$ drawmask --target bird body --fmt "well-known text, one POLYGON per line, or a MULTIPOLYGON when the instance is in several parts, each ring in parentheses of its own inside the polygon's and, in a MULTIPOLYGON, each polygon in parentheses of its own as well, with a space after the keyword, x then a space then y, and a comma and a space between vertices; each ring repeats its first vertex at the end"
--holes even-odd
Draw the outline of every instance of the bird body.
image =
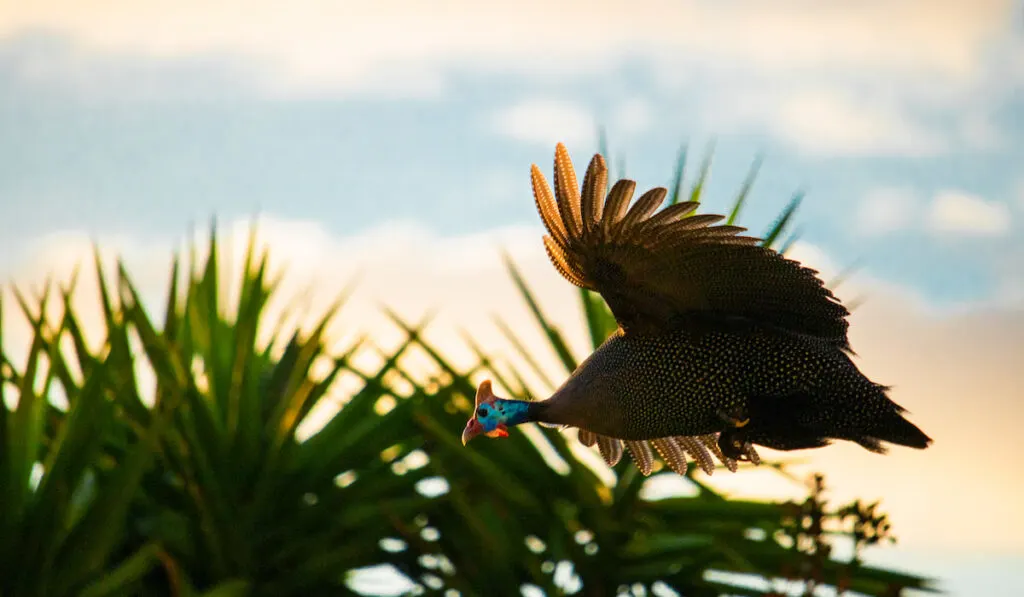
POLYGON ((720 432, 730 413, 759 412, 746 431, 750 441, 778 449, 816 448, 825 438, 848 439, 874 447, 878 439, 914 445, 924 442, 923 435, 908 433, 903 436, 889 429, 893 423, 886 413, 898 413, 899 409, 886 395, 885 389, 865 378, 847 354, 819 338, 735 325, 725 331, 676 330, 662 334, 632 335, 616 332, 584 362, 550 398, 539 403, 532 416, 539 422, 573 426, 625 440, 646 440, 671 436, 698 436, 720 432), (779 425, 771 426, 773 413, 781 416, 791 410, 779 425), (800 402, 800 409, 788 403, 800 402))
POLYGON ((864 376, 851 359, 845 309, 812 270, 742 235, 742 227, 712 225, 723 217, 693 214, 696 203, 675 204, 655 213, 665 197, 665 189, 650 190, 629 206, 635 184, 628 180, 615 183, 604 201, 608 172, 600 155, 592 160, 580 192, 565 148, 558 144, 555 163, 555 194, 534 165, 532 175, 537 206, 548 232, 543 241, 554 266, 570 283, 602 294, 620 328, 595 350, 548 399, 534 403, 495 398, 487 381, 477 392, 477 408, 463 435, 464 443, 480 432, 501 437, 509 426, 532 421, 580 428, 580 440, 588 446, 597 443, 609 464, 619 460, 622 442, 646 475, 655 451, 675 470, 685 470, 685 452, 709 471, 710 451, 734 471, 736 459, 758 460, 753 444, 783 450, 823 447, 834 439, 851 440, 873 451, 884 452, 882 441, 924 449, 932 440, 902 416, 903 409, 887 397, 887 389, 864 376))

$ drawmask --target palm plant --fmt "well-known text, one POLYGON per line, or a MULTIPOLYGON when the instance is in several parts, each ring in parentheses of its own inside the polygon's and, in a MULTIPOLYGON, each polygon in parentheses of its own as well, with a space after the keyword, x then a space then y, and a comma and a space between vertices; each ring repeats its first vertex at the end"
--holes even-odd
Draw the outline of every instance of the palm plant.
POLYGON ((432 500, 417 491, 417 484, 428 472, 394 467, 410 451, 402 445, 414 432, 409 401, 395 401, 385 380, 406 348, 401 347, 352 394, 341 399, 330 391, 336 380, 348 370, 359 343, 337 356, 327 356, 325 332, 339 303, 304 332, 273 329, 260 341, 276 281, 269 281, 266 253, 257 256, 251 242, 238 284, 237 301, 227 305, 214 232, 204 262, 192 264, 185 285, 179 285, 179 260, 173 262, 162 322, 155 322, 143 307, 130 275, 119 264, 111 286, 97 255, 96 266, 104 322, 103 341, 91 347, 72 308, 71 289, 63 290, 64 314, 57 329, 47 327, 45 294, 38 302, 37 315, 23 299, 19 302, 35 333, 25 367, 18 369, 6 354, 0 364, 5 389, 16 388, 15 407, 0 409, 3 485, 0 595, 203 595, 215 597, 242 595, 347 594, 350 571, 400 558, 379 544, 397 526, 410 525, 432 500), (299 426, 319 407, 330 407, 333 401, 344 405, 313 432, 303 434, 299 426), (47 400, 58 385, 69 404, 64 411, 47 400), (138 372, 149 369, 156 381, 151 391, 138 372), (382 402, 395 405, 385 417, 382 402))
MULTIPOLYGON (((300 425, 317 409, 339 399, 329 391, 337 378, 346 371, 359 343, 337 356, 327 356, 325 332, 340 302, 304 332, 273 329, 264 343, 259 334, 277 281, 268 281, 267 254, 258 255, 252 240, 243 265, 237 303, 225 305, 215 232, 210 239, 205 264, 191 269, 186 287, 179 294, 175 261, 162 328, 158 329, 142 316, 131 319, 142 340, 142 353, 157 375, 156 395, 181 395, 181 403, 160 443, 160 464, 141 484, 135 532, 138 541, 158 541, 175 562, 169 578, 173 586, 221 587, 238 594, 263 595, 347 594, 347 571, 388 560, 378 541, 395 525, 410 524, 431 500, 415 490, 425 472, 396 473, 390 462, 405 455, 399 446, 409 435, 409 403, 400 401, 385 417, 377 407, 382 400, 392 400, 384 380, 405 348, 400 348, 352 395, 344 398, 344 407, 307 437, 300 437, 300 425), (325 372, 315 371, 320 362, 326 363, 325 372)), ((129 286, 125 271, 119 277, 129 286)))
MULTIPOLYGON (((163 394, 147 411, 148 417, 131 426, 123 415, 136 398, 131 383, 131 356, 124 340, 125 319, 106 311, 110 335, 101 358, 88 350, 80 321, 71 307, 74 282, 59 291, 62 313, 55 327, 47 317, 52 286, 36 299, 36 310, 17 290, 14 295, 33 334, 21 368, 0 337, 0 495, 0 595, 79 595, 93 597, 122 594, 135 577, 155 566, 163 550, 153 542, 124 543, 124 531, 131 502, 179 397, 163 394)), ((127 305, 121 316, 136 316, 136 305, 127 305)))

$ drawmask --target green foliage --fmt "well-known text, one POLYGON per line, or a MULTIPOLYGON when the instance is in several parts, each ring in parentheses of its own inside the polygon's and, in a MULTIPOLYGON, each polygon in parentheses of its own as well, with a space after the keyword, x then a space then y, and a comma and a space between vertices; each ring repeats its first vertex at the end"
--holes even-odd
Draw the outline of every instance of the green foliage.
POLYGON ((174 587, 220 587, 220 591, 256 595, 301 595, 328 590, 334 594, 345 593, 346 571, 382 561, 378 540, 396 524, 408 524, 430 501, 414 488, 422 473, 395 475, 381 454, 400 459, 407 451, 398 445, 409 437, 409 403, 401 400, 388 416, 379 415, 378 403, 390 397, 383 379, 394 371, 401 349, 347 399, 343 409, 307 437, 299 437, 300 424, 318 408, 339 400, 330 390, 337 377, 347 371, 355 346, 336 357, 326 355, 324 333, 340 303, 312 325, 309 332, 275 330, 267 344, 260 346, 259 331, 275 285, 268 281, 267 255, 257 256, 251 243, 243 265, 236 303, 226 306, 215 234, 210 240, 206 261, 191 274, 182 294, 177 289, 177 266, 173 267, 165 319, 160 330, 142 315, 129 319, 141 339, 142 350, 138 356, 151 366, 157 380, 156 397, 179 396, 181 403, 160 443, 160 466, 147 476, 140 492, 135 533, 138 540, 163 545, 174 564, 167 572, 174 587))
POLYGON ((131 357, 120 335, 125 332, 124 318, 134 316, 140 309, 129 303, 117 314, 107 311, 110 337, 101 360, 88 353, 80 324, 71 307, 72 285, 59 291, 63 314, 54 330, 45 317, 53 289, 48 286, 32 309, 22 294, 15 294, 24 317, 33 335, 20 369, 5 351, 0 353, 0 387, 4 393, 0 416, 0 539, 0 595, 117 595, 138 573, 154 565, 160 548, 151 544, 124 546, 124 525, 127 511, 175 403, 175 396, 157 400, 143 425, 129 425, 125 419, 118 398, 130 396, 131 357), (89 585, 101 575, 107 575, 106 583, 89 585), (57 407, 61 395, 65 406, 57 407))
MULTIPOLYGON (((342 301, 297 331, 268 319, 277 284, 252 240, 239 272, 224 272, 215 230, 200 260, 194 250, 185 272, 173 261, 167 295, 154 318, 122 265, 109 277, 96 259, 102 327, 98 342, 87 340, 82 315, 72 309, 73 284, 59 290, 60 317, 49 317, 53 289, 31 299, 17 294, 17 307, 32 333, 27 348, 0 337, 0 596, 204 595, 208 597, 352 594, 352 571, 387 564, 415 586, 414 593, 440 594, 451 588, 463 595, 518 595, 525 584, 556 594, 614 595, 670 587, 686 595, 770 595, 787 579, 825 584, 880 596, 895 587, 926 587, 924 579, 829 558, 829 532, 850 536, 859 547, 888 537, 887 523, 871 505, 829 509, 816 492, 802 505, 728 499, 703 484, 691 468, 680 496, 649 500, 646 480, 625 460, 614 469, 616 482, 608 487, 570 446, 576 440, 550 428, 538 428, 463 448, 459 435, 472 407, 476 376, 486 371, 519 398, 534 395, 517 370, 497 367, 472 340, 481 362, 461 372, 422 337, 423 327, 392 318, 408 337, 369 371, 354 364, 373 344, 357 342, 336 354, 328 349, 328 329, 342 301), (425 352, 435 366, 428 372, 408 370, 402 357, 413 350, 425 352), (356 388, 341 394, 338 381, 347 376, 356 388)), ((580 361, 510 260, 508 270, 559 363, 568 372, 580 361)), ((584 291, 579 296, 591 343, 598 346, 616 326, 602 298, 584 291)), ((706 158, 691 188, 683 189, 683 150, 673 197, 701 198, 711 162, 706 158)), ((536 355, 499 319, 506 336, 544 383, 551 386, 536 355)), ((765 238, 781 239, 799 201, 797 197, 765 238)), ((737 197, 733 217, 738 215, 754 178, 755 167, 737 197)))

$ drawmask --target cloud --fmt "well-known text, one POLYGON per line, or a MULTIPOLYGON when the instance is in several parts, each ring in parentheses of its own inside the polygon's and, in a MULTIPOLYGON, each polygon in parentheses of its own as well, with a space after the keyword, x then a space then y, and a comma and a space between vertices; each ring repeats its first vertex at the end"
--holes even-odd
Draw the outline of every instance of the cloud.
POLYGON ((662 60, 668 66, 678 56, 777 73, 808 70, 867 69, 967 77, 975 71, 991 38, 1006 30, 1012 3, 1007 0, 982 0, 967 4, 953 0, 850 1, 824 4, 793 0, 768 5, 701 1, 644 0, 627 4, 573 0, 554 7, 547 1, 531 0, 493 7, 465 0, 452 0, 440 8, 408 0, 355 3, 296 2, 285 11, 269 0, 252 0, 241 13, 227 5, 215 9, 199 1, 138 3, 115 0, 87 7, 67 0, 6 3, 0 10, 0 37, 35 30, 53 31, 106 51, 163 57, 226 54, 274 65, 279 81, 295 86, 350 86, 394 67, 411 74, 423 69, 474 67, 529 73, 600 73, 631 58, 662 60))
MULTIPOLYGON (((443 11, 407 0, 360 3, 297 2, 285 12, 268 0, 247 2, 244 18, 229 8, 212 9, 194 0, 138 4, 116 0, 85 10, 67 1, 41 0, 0 6, 0 39, 41 31, 72 42, 65 53, 51 58, 30 76, 73 86, 76 97, 153 99, 184 94, 201 98, 229 92, 288 99, 311 97, 438 98, 465 72, 518 77, 548 84, 595 82, 605 86, 627 72, 678 89, 683 78, 688 99, 697 105, 681 114, 699 114, 728 128, 766 132, 808 155, 835 156, 862 155, 924 156, 960 148, 998 148, 1007 141, 993 115, 1016 95, 1007 85, 1004 64, 1015 64, 1010 0, 955 1, 879 0, 811 3, 806 0, 786 0, 768 5, 697 0, 645 0, 629 3, 567 1, 554 8, 541 0, 492 7, 461 0, 448 1, 443 11), (172 72, 171 83, 147 70, 154 65, 172 72)), ((628 135, 650 127, 650 114, 641 102, 626 102, 613 117, 628 135)))
POLYGON ((809 11, 805 1, 798 0, 767 6, 716 5, 712 2, 648 0, 624 5, 570 1, 555 7, 540 0, 530 0, 503 7, 485 7, 467 0, 448 2, 445 10, 428 9, 411 0, 387 1, 360 6, 298 2, 284 14, 277 3, 258 0, 246 4, 245 19, 229 8, 212 10, 202 2, 155 2, 144 7, 122 0, 86 9, 72 2, 42 0, 28 4, 8 5, 0 21, 7 32, 41 27, 68 32, 98 45, 162 53, 191 53, 222 49, 277 56, 303 70, 316 70, 329 60, 344 57, 357 64, 404 58, 451 58, 461 52, 477 51, 480 59, 509 58, 525 54, 543 56, 554 50, 576 57, 609 48, 619 51, 630 46, 640 49, 703 47, 763 64, 824 63, 870 64, 957 71, 969 69, 981 43, 999 28, 1011 5, 1004 1, 977 2, 969 6, 953 1, 844 2, 809 11))
POLYGON ((572 145, 591 145, 595 142, 597 122, 591 113, 585 108, 572 102, 549 99, 531 99, 503 108, 490 116, 489 125, 492 131, 515 140, 535 144, 549 148, 559 141, 572 145))
POLYGON ((653 110, 649 102, 641 98, 633 97, 616 106, 611 117, 612 125, 616 132, 626 135, 634 135, 644 132, 649 129, 653 121, 653 110))
POLYGON ((1007 234, 1011 227, 1011 215, 1009 207, 1004 203, 988 200, 969 193, 957 190, 945 190, 935 195, 930 204, 928 214, 928 227, 937 232, 981 236, 999 236, 1007 234))
MULTIPOLYGON (((1016 505, 1024 485, 1014 458, 1024 452, 1024 437, 1016 429, 1021 418, 1019 357, 1024 351, 1024 311, 1019 307, 937 315, 926 309, 927 301, 908 290, 859 276, 839 288, 840 297, 867 295, 869 300, 852 314, 851 340, 859 355, 855 361, 873 380, 895 386, 891 394, 936 441, 926 452, 895 448, 885 457, 845 444, 789 456, 810 460, 797 471, 824 470, 830 478, 835 503, 855 497, 882 498, 904 546, 951 549, 966 553, 987 549, 1023 550, 1024 538, 1008 530, 1024 527, 1024 513, 1016 505)), ((467 329, 485 350, 505 360, 512 352, 490 317, 499 313, 547 367, 556 384, 562 377, 502 265, 499 248, 508 250, 539 298, 546 314, 563 329, 574 352, 585 355, 586 342, 575 291, 551 267, 539 242, 540 226, 492 230, 468 236, 442 237, 416 225, 396 223, 349 237, 334 236, 317 222, 262 218, 259 238, 271 249, 272 269, 290 266, 279 290, 279 304, 302 294, 307 317, 318 315, 360 273, 359 282, 331 331, 343 345, 369 330, 377 343, 386 347, 399 343, 401 335, 378 310, 382 302, 413 322, 435 308, 440 308, 426 335, 448 353, 458 366, 469 366, 474 359, 458 332, 467 329)), ((76 262, 89 261, 87 235, 71 232, 44 238, 24 251, 18 267, 0 274, 24 287, 39 283, 47 276, 65 280, 76 262)), ((108 264, 118 250, 158 315, 171 251, 181 244, 167 239, 121 237, 100 239, 108 264)), ((85 271, 79 282, 77 306, 87 328, 97 330, 101 320, 95 285, 85 271)), ((247 221, 223 227, 223 246, 230 248, 226 264, 239 264, 248 234, 247 221)), ((757 475, 714 475, 713 483, 737 495, 764 491, 757 475)), ((829 276, 836 269, 831 259, 817 247, 798 243, 792 255, 829 276)), ((10 347, 24 346, 27 330, 15 323, 15 310, 5 310, 4 342, 10 347)), ((282 309, 276 302, 270 317, 282 309)))
POLYGON ((993 257, 992 267, 998 279, 998 285, 992 301, 998 304, 1011 305, 1024 305, 1024 253, 1024 243, 1018 243, 1017 245, 1006 248, 993 257))
POLYGON ((975 110, 964 115, 960 125, 961 129, 959 133, 962 140, 969 148, 985 151, 998 150, 1004 148, 1008 142, 1004 131, 999 128, 997 124, 987 112, 975 110))
POLYGON ((905 187, 890 187, 871 190, 858 202, 857 217, 860 230, 866 234, 883 234, 912 228, 917 229, 925 227, 933 232, 973 236, 1003 237, 1011 230, 1013 218, 1009 204, 988 200, 965 191, 950 189, 940 191, 926 204, 912 189, 905 187))
POLYGON ((907 228, 912 224, 917 213, 920 202, 911 189, 903 187, 875 188, 864 196, 858 204, 857 218, 859 227, 863 233, 872 235, 890 233, 907 228))
POLYGON ((874 154, 879 155, 928 155, 943 149, 944 141, 920 125, 913 124, 910 117, 889 106, 857 104, 848 97, 827 92, 813 92, 791 96, 782 104, 775 133, 787 138, 799 149, 808 152, 842 155, 874 154))
POLYGON ((874 155, 915 157, 932 155, 948 149, 948 141, 930 127, 918 122, 914 115, 893 102, 863 100, 848 89, 823 87, 792 90, 760 89, 731 94, 718 103, 707 102, 706 109, 714 124, 730 130, 754 129, 769 133, 803 154, 822 156, 853 156, 874 155))

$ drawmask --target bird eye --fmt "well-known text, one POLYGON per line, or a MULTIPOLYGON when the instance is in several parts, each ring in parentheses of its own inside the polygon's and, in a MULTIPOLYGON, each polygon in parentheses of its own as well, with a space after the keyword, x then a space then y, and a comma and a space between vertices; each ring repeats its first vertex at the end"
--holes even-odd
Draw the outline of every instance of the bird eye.
POLYGON ((487 409, 484 407, 480 407, 477 411, 477 416, 480 417, 486 417, 487 415, 487 409))

